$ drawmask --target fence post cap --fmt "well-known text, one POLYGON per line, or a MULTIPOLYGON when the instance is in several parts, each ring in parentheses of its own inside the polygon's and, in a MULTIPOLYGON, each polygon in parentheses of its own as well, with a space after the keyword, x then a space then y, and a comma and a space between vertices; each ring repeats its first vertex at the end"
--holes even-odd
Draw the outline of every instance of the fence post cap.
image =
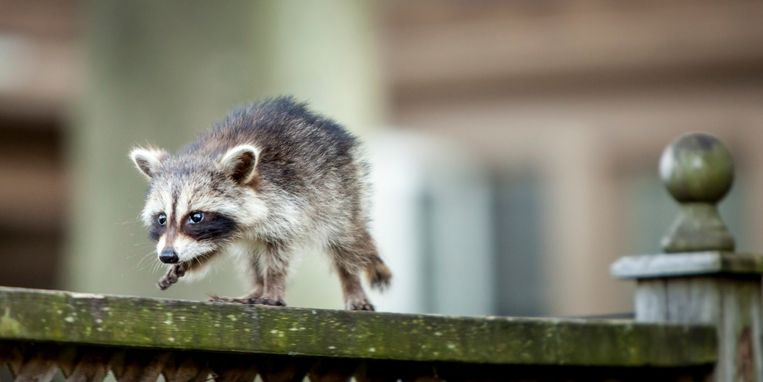
POLYGON ((712 135, 701 133, 689 133, 678 138, 665 148, 661 157, 659 168, 661 179, 673 198, 680 203, 688 203, 695 202, 716 204, 727 194, 732 185, 734 177, 734 166, 731 154, 721 142, 712 135))
POLYGON ((659 171, 663 182, 671 195, 680 205, 679 214, 667 234, 662 240, 662 249, 667 253, 705 251, 733 251, 735 247, 734 240, 718 212, 717 205, 726 195, 732 186, 734 177, 734 164, 730 153, 718 139, 710 135, 701 133, 690 133, 682 136, 671 143, 664 151, 660 160, 659 171))

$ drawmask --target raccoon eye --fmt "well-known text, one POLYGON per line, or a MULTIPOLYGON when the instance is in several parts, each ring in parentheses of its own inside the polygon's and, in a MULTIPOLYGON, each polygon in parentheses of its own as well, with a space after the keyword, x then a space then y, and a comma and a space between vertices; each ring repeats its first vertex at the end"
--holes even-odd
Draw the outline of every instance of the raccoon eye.
POLYGON ((167 218, 165 213, 161 213, 157 216, 157 220, 158 224, 164 226, 166 223, 167 218))
POLYGON ((198 211, 192 213, 189 218, 189 222, 192 224, 194 224, 198 223, 202 221, 204 217, 203 213, 198 211))

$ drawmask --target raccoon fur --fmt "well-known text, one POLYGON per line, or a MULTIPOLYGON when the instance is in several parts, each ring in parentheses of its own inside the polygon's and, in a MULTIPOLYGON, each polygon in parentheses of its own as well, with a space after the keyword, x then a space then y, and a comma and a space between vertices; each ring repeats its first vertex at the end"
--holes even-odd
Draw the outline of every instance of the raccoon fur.
POLYGON ((248 295, 236 298, 212 296, 211 301, 284 306, 285 285, 290 262, 296 253, 306 247, 319 248, 328 254, 340 279, 346 308, 354 310, 374 310, 361 285, 360 274, 365 273, 371 286, 380 289, 389 285, 391 273, 380 257, 368 229, 367 182, 367 164, 360 158, 358 140, 334 121, 312 113, 306 105, 285 96, 239 108, 174 155, 157 148, 134 148, 129 155, 139 171, 149 179, 150 184, 142 217, 151 238, 157 242, 156 250, 160 261, 171 265, 158 285, 164 291, 184 276, 203 274, 212 259, 224 253, 233 253, 251 280, 252 290, 248 295))

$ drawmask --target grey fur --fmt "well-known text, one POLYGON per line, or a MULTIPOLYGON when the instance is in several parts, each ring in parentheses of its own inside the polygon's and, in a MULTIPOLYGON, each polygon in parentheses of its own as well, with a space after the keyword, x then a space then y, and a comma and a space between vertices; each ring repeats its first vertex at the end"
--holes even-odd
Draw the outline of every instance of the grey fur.
POLYGON ((135 149, 131 156, 136 165, 151 181, 142 218, 159 244, 157 251, 169 248, 177 251, 181 262, 172 266, 159 284, 164 290, 182 277, 206 268, 208 261, 222 252, 237 252, 242 266, 249 271, 253 291, 242 298, 213 297, 214 301, 284 305, 283 295, 290 260, 295 253, 305 246, 318 246, 330 255, 342 283, 346 307, 350 309, 374 310, 360 284, 359 274, 365 272, 371 285, 381 289, 389 284, 391 273, 378 255, 375 244, 368 231, 368 207, 366 203, 368 165, 360 158, 358 140, 336 123, 311 112, 304 103, 295 102, 292 98, 281 97, 236 109, 209 131, 202 134, 192 143, 173 155, 157 149, 135 149), (188 216, 199 210, 209 219, 193 225, 188 216), (163 226, 157 222, 160 211, 168 216, 163 226))

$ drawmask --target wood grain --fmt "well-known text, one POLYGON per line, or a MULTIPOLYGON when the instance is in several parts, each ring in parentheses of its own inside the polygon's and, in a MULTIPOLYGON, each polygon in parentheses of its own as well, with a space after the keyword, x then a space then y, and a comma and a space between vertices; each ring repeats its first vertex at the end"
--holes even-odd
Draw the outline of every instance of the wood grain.
POLYGON ((625 256, 616 261, 611 267, 611 273, 618 278, 631 279, 639 279, 673 277, 684 277, 715 274, 738 275, 742 276, 747 275, 753 276, 763 274, 763 256, 752 254, 747 254, 717 251, 708 251, 706 252, 695 252, 625 256))
POLYGON ((706 276, 676 277, 660 279, 649 278, 638 281, 636 297, 637 320, 652 322, 657 321, 679 323, 703 323, 716 325, 718 336, 718 361, 715 371, 715 379, 721 381, 763 381, 763 352, 761 340, 763 336, 763 317, 761 313, 761 281, 759 276, 755 278, 711 274, 706 276))
MULTIPOLYGON (((92 344, 131 348, 135 347, 298 356, 338 357, 347 359, 422 361, 527 365, 610 366, 625 367, 650 366, 705 365, 715 362, 715 337, 712 329, 704 326, 636 323, 624 320, 536 319, 498 317, 452 317, 265 307, 83 294, 0 287, 0 340, 50 341, 73 344, 92 344)), ((129 357, 117 354, 112 362, 116 376, 128 373, 131 365, 139 365, 142 370, 165 369, 170 360, 156 356, 145 358, 140 354, 129 357)), ((282 375, 284 371, 272 365, 265 373, 282 375)))

